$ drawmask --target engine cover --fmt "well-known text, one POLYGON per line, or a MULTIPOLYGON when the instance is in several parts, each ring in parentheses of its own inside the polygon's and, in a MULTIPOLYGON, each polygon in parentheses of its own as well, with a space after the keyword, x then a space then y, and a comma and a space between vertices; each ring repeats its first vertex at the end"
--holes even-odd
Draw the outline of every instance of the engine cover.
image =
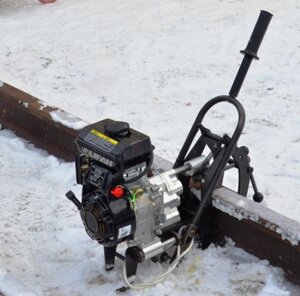
POLYGON ((80 212, 83 223, 88 234, 92 239, 96 240, 101 244, 109 247, 117 244, 127 239, 134 234, 136 226, 135 214, 127 198, 108 198, 101 193, 97 192, 94 192, 83 197, 82 202, 82 207, 80 212))

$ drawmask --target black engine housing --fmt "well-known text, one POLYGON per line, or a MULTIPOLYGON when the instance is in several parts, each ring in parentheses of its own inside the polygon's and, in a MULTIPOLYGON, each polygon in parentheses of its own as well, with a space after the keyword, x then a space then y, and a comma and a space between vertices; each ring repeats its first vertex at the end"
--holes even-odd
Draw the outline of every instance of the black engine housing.
POLYGON ((76 157, 76 169, 77 183, 83 185, 82 192, 82 201, 80 209, 80 214, 84 225, 87 232, 90 237, 106 247, 116 246, 119 243, 127 239, 135 233, 136 227, 136 223, 135 214, 130 201, 130 192, 126 188, 126 183, 131 182, 139 178, 146 173, 152 163, 154 146, 152 145, 149 137, 129 127, 129 124, 125 122, 115 121, 111 119, 106 119, 87 126, 81 131, 76 141, 79 152, 76 157), (137 177, 126 179, 125 176, 129 169, 142 163, 144 163, 144 170, 139 173, 137 177), (112 191, 118 187, 122 192, 121 196, 116 196, 112 191))
POLYGON ((96 240, 101 244, 108 247, 115 245, 125 240, 130 236, 134 234, 136 227, 134 210, 131 208, 129 200, 126 198, 115 198, 113 197, 109 198, 100 192, 95 191, 82 197, 82 207, 80 211, 80 214, 87 233, 92 239, 96 240))

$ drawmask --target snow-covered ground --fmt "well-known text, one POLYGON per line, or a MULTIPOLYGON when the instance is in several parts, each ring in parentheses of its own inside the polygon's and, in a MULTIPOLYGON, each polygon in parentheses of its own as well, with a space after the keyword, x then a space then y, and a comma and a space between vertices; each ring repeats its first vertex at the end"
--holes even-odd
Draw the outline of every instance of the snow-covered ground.
MULTIPOLYGON (((245 1, 163 0, 157 1, 85 0, 61 0, 52 5, 43 5, 35 0, 0 0, 0 79, 90 122, 108 117, 129 121, 132 127, 150 135, 159 155, 174 160, 199 109, 210 98, 228 92, 242 58, 238 50, 245 48, 260 9, 269 10, 274 16, 259 53, 261 60, 253 63, 239 97, 247 112, 246 126, 240 144, 249 146, 259 188, 265 195, 265 205, 300 222, 300 104, 298 80, 300 76, 300 5, 298 1, 260 0, 245 1)), ((91 295, 114 294, 114 288, 121 286, 121 277, 117 270, 110 273, 104 272, 101 248, 86 236, 76 211, 64 198, 64 193, 73 186, 75 179, 73 165, 65 163, 34 149, 6 130, 0 133, 0 153, 1 239, 0 267, 8 270, 39 295, 91 295)), ((287 295, 282 286, 292 289, 282 280, 280 272, 229 244, 225 249, 212 247, 205 251, 195 250, 165 283, 143 293, 147 295, 187 294, 226 295, 259 295, 287 295), (195 270, 195 255, 198 266, 195 270)), ((226 107, 216 109, 206 121, 212 130, 231 132, 235 118, 226 107)), ((143 273, 143 279, 163 267, 148 262, 143 273)), ((233 183, 232 176, 227 182, 233 183)))

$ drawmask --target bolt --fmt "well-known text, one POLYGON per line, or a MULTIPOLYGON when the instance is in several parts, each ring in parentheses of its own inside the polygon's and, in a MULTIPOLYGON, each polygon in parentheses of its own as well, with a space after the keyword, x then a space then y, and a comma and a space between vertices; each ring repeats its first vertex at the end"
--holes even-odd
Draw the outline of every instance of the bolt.
POLYGON ((189 234, 189 237, 194 237, 194 236, 196 232, 194 229, 192 229, 189 234))
POLYGON ((161 235, 162 234, 162 230, 161 229, 157 229, 155 232, 156 235, 161 235))
POLYGON ((154 185, 151 187, 151 191, 154 192, 158 192, 160 188, 158 185, 154 185))

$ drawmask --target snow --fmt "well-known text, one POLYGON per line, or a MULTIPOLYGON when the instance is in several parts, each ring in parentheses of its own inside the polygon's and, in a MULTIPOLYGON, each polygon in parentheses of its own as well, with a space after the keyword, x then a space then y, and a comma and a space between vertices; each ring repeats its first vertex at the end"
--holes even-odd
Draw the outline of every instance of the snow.
POLYGON ((19 295, 26 296, 34 296, 36 295, 25 286, 16 279, 8 272, 4 269, 0 267, 0 286, 1 292, 5 294, 5 296, 15 296, 19 295))
MULTIPOLYGON (((264 205, 300 222, 300 147, 299 60, 299 18, 300 6, 298 1, 262 0, 245 1, 239 0, 174 0, 147 1, 93 0, 61 0, 52 5, 42 5, 37 0, 1 0, 0 5, 1 17, 0 79, 88 122, 93 122, 109 117, 130 122, 131 126, 149 135, 156 148, 155 153, 173 162, 199 109, 208 99, 228 92, 242 58, 239 52, 247 43, 260 9, 268 10, 275 15, 258 54, 262 60, 253 63, 239 97, 246 110, 246 126, 239 144, 249 146, 258 186, 265 196, 264 205)), ((7 270, 38 295, 115 295, 114 290, 122 285, 120 274, 120 262, 111 274, 104 271, 102 249, 86 235, 77 212, 63 195, 70 189, 80 194, 80 188, 74 185, 75 180, 73 164, 65 163, 36 149, 7 131, 0 131, 1 155, 0 193, 4 206, 0 208, 0 266, 7 270)), ((205 251, 195 249, 165 283, 139 294, 146 295, 186 294, 227 295, 284 295, 300 293, 283 280, 281 272, 228 243, 224 249, 212 247, 205 251)), ((235 116, 229 106, 215 108, 205 122, 213 131, 230 133, 235 123, 235 116)), ((140 275, 142 280, 147 280, 149 275, 162 271, 162 265, 146 262, 140 275)), ((64 124, 66 119, 54 112, 55 120, 64 124)), ((236 177, 230 174, 226 180, 232 186, 236 177)))
POLYGON ((83 128, 88 125, 88 123, 72 115, 61 110, 56 110, 49 113, 53 120, 54 121, 60 123, 65 126, 78 130, 83 128))

